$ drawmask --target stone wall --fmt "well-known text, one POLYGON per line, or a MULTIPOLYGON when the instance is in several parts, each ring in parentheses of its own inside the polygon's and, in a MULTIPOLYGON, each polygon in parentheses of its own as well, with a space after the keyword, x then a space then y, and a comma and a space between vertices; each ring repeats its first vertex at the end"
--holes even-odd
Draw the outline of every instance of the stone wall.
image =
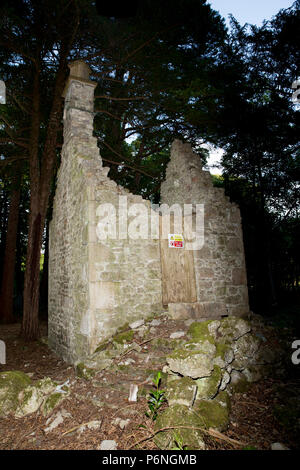
MULTIPOLYGON (((163 311, 161 254, 159 229, 153 237, 153 220, 158 222, 159 216, 151 207, 149 202, 119 186, 107 176, 109 168, 103 167, 96 139, 93 135, 94 82, 89 80, 89 67, 81 61, 76 61, 70 65, 71 73, 65 89, 64 130, 64 141, 50 228, 49 263, 49 346, 66 361, 77 362, 96 351, 97 345, 113 335, 120 327, 163 311), (117 222, 116 231, 107 237, 99 232, 99 223, 109 217, 117 222), (135 224, 135 234, 130 236, 130 223, 135 224), (142 207, 144 211, 137 219, 136 214, 142 207), (106 203, 107 214, 102 213, 106 203), (123 203, 127 206, 125 213, 123 203)), ((237 206, 229 202, 222 189, 213 188, 209 172, 202 171, 200 157, 193 153, 189 145, 174 141, 171 152, 171 159, 167 169, 167 177, 161 188, 162 202, 170 205, 198 203, 205 206, 204 230, 204 247, 193 252, 197 297, 197 301, 189 304, 169 304, 168 309, 171 316, 205 319, 230 315, 243 315, 248 312, 248 299, 240 214, 237 206)))
POLYGON ((192 151, 191 146, 176 139, 171 148, 171 158, 166 171, 166 178, 161 187, 161 202, 169 205, 178 204, 204 204, 204 246, 199 250, 193 250, 197 292, 197 302, 194 306, 176 305, 168 305, 174 318, 187 314, 196 318, 212 318, 227 315, 243 316, 249 312, 246 273, 240 211, 236 204, 230 202, 223 189, 214 187, 210 173, 202 170, 200 157, 192 151))
POLYGON ((75 362, 93 352, 99 342, 113 334, 118 327, 162 310, 159 239, 112 239, 101 240, 97 235, 97 209, 100 204, 109 203, 115 207, 117 221, 119 208, 119 196, 126 196, 129 210, 132 205, 141 202, 147 206, 147 217, 151 217, 150 202, 128 192, 106 176, 110 168, 103 168, 96 139, 93 135, 93 117, 94 83, 72 75, 72 68, 71 75, 66 88, 64 120, 64 140, 61 165, 58 173, 52 220, 50 226, 49 273, 49 345, 59 355, 68 361, 75 362))

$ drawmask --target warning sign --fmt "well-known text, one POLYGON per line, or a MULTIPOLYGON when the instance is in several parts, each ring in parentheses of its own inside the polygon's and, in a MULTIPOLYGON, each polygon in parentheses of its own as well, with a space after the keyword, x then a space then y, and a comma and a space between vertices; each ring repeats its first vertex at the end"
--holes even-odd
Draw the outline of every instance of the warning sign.
POLYGON ((184 248, 184 239, 182 235, 176 234, 170 234, 168 235, 169 247, 172 248, 184 248))

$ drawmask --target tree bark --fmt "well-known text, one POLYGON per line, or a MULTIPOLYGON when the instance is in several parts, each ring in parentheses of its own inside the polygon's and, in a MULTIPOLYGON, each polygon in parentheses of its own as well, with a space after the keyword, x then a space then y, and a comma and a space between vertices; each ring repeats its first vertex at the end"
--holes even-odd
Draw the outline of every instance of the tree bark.
POLYGON ((40 276, 40 256, 41 252, 43 235, 51 186, 56 158, 56 148, 58 132, 61 124, 62 114, 62 94, 65 82, 66 57, 60 63, 57 73, 52 106, 48 124, 45 144, 41 160, 42 164, 40 168, 38 154, 39 132, 40 121, 39 116, 40 103, 39 74, 38 69, 35 73, 33 103, 30 164, 30 179, 31 185, 30 210, 28 240, 26 259, 26 266, 24 282, 23 307, 23 318, 21 330, 21 336, 28 340, 36 340, 39 336, 39 298, 40 276))
POLYGON ((43 269, 40 284, 40 311, 43 318, 47 320, 48 310, 48 278, 49 244, 49 220, 47 216, 46 228, 45 241, 45 245, 44 258, 43 269))
POLYGON ((19 174, 16 174, 13 179, 12 185, 12 190, 9 210, 8 225, 6 239, 5 251, 0 296, 0 322, 5 324, 14 323, 13 306, 14 280, 16 253, 16 245, 18 224, 20 193, 20 185, 19 187, 20 179, 19 174))

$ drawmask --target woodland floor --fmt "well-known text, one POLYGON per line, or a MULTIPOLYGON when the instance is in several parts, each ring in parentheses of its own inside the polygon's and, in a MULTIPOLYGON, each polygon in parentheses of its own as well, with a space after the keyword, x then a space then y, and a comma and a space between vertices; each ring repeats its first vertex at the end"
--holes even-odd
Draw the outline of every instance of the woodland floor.
MULTIPOLYGON (((69 382, 71 394, 52 412, 64 409, 71 415, 51 432, 45 433, 47 419, 39 411, 20 419, 10 416, 0 419, 0 450, 25 449, 42 450, 65 449, 97 449, 103 440, 116 440, 119 449, 126 450, 131 448, 149 450, 158 449, 151 438, 136 445, 134 444, 149 437, 153 431, 153 422, 144 415, 147 410, 147 395, 139 398, 137 402, 128 402, 130 383, 138 384, 150 392, 152 388, 148 376, 147 369, 161 370, 165 363, 151 347, 151 341, 144 344, 137 338, 143 349, 142 353, 130 352, 124 357, 132 357, 136 361, 130 373, 102 371, 89 381, 76 377, 74 367, 65 363, 52 353, 46 344, 40 341, 26 343, 19 337, 20 324, 0 326, 0 338, 6 342, 7 365, 0 365, 0 372, 7 370, 19 370, 31 374, 32 379, 40 379, 46 376, 60 383, 69 382), (79 429, 80 425, 95 420, 103 422, 99 430, 86 429, 81 433, 79 429), (116 418, 129 419, 129 424, 123 430, 114 422, 116 418)), ((273 442, 280 442, 291 449, 300 449, 300 436, 296 434, 295 429, 289 420, 282 425, 275 417, 274 410, 286 405, 287 397, 300 396, 300 366, 292 366, 285 379, 280 381, 273 377, 251 385, 247 393, 237 394, 233 397, 230 424, 222 439, 205 436, 207 449, 214 450, 238 449, 248 446, 260 450, 268 450, 273 442), (239 446, 226 441, 226 437, 245 443, 239 446)), ((180 330, 182 325, 165 317, 153 337, 169 337, 172 332, 180 330)), ((42 335, 47 337, 47 324, 41 324, 42 335)), ((277 336, 272 339, 277 342, 277 336)), ((162 356, 167 351, 161 351, 162 356)))

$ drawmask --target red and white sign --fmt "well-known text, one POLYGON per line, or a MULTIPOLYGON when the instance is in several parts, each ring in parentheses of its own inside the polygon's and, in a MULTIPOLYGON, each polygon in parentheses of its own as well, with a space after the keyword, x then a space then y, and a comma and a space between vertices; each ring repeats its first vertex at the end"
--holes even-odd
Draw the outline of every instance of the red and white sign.
POLYGON ((182 235, 176 234, 170 234, 168 235, 169 247, 172 248, 184 248, 184 240, 182 235))

